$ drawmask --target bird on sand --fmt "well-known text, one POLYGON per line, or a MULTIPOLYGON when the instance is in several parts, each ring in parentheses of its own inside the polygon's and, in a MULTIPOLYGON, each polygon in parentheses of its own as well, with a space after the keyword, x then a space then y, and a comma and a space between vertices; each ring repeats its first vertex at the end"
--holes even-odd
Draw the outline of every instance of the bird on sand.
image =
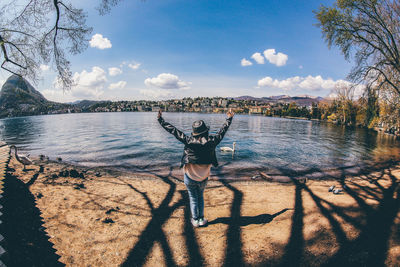
POLYGON ((233 146, 232 148, 230 147, 221 147, 220 150, 224 152, 230 152, 234 153, 235 152, 235 148, 236 142, 233 142, 233 146))
POLYGON ((335 185, 333 185, 329 188, 328 192, 332 192, 335 188, 335 185))
POLYGON ((11 145, 10 150, 10 154, 13 147, 14 149, 15 158, 24 166, 23 170, 27 170, 25 168, 26 165, 31 165, 33 160, 29 159, 29 155, 18 154, 18 150, 16 146, 15 145, 11 145))

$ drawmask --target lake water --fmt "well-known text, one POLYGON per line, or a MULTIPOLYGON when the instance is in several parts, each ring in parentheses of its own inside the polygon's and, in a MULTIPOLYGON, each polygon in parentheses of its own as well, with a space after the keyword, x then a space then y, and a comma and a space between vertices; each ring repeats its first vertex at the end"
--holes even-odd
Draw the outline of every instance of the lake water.
MULTIPOLYGON (((88 166, 106 166, 135 172, 140 171, 158 172, 168 170, 171 166, 177 172, 183 149, 183 145, 161 127, 156 120, 156 113, 93 113, 35 116, 6 119, 0 120, 1 138, 10 144, 16 144, 26 153, 37 155, 44 154, 53 159, 60 157, 67 162, 88 166)), ((237 142, 235 155, 224 153, 217 149, 217 156, 221 167, 212 170, 213 175, 226 178, 249 178, 260 170, 275 176, 283 171, 301 171, 313 169, 324 170, 331 170, 346 167, 358 167, 391 159, 399 159, 400 145, 393 137, 362 129, 353 129, 320 122, 274 118, 260 116, 236 115, 230 128, 220 146, 232 146, 233 141, 237 142)), ((203 119, 211 128, 211 133, 216 133, 225 121, 225 114, 169 113, 164 113, 164 119, 190 135, 193 120, 203 119)))

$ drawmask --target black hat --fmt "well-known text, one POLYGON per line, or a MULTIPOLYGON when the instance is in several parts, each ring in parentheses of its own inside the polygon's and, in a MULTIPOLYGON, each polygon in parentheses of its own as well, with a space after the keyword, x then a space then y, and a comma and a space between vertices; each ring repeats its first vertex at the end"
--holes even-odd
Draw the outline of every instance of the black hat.
POLYGON ((197 136, 209 131, 209 127, 207 126, 206 125, 203 120, 200 120, 193 122, 192 127, 193 132, 192 134, 193 136, 197 136))

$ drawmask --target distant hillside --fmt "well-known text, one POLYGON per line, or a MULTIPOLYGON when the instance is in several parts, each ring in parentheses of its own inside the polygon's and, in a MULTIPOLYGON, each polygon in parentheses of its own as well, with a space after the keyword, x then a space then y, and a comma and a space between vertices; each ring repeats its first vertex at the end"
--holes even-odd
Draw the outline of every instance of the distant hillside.
POLYGON ((32 115, 46 114, 50 111, 63 109, 67 109, 69 105, 49 101, 39 92, 27 81, 23 78, 16 75, 11 75, 7 80, 2 87, 0 93, 0 117, 8 117, 32 115))
POLYGON ((323 100, 325 99, 321 97, 317 97, 306 95, 295 96, 281 95, 277 95, 279 96, 275 96, 263 97, 259 98, 250 96, 241 96, 233 98, 234 100, 247 101, 256 101, 258 102, 274 104, 279 103, 290 103, 294 102, 299 105, 302 106, 309 106, 313 104, 311 103, 318 103, 323 100))
POLYGON ((79 100, 72 103, 70 104, 74 105, 74 106, 85 110, 86 109, 87 109, 94 105, 104 103, 108 103, 112 101, 104 101, 86 100, 79 100))

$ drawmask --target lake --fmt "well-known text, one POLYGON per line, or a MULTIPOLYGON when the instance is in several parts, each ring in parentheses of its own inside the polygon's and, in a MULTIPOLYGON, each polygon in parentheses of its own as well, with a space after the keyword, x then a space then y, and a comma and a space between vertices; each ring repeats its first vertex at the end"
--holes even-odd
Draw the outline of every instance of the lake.
MULTIPOLYGON (((92 167, 105 166, 133 172, 141 171, 156 172, 168 170, 172 167, 177 173, 184 146, 158 124, 155 113, 140 112, 126 112, 122 113, 91 113, 52 115, 12 118, 0 120, 1 138, 9 144, 16 144, 25 153, 37 156, 43 154, 54 160, 59 156, 66 162, 92 167)), ((230 128, 220 146, 231 146, 235 140, 237 152, 233 155, 216 149, 220 167, 212 170, 213 175, 225 178, 248 178, 256 174, 258 170, 274 175, 287 171, 293 171, 349 169, 361 167, 392 159, 399 160, 400 144, 394 137, 363 129, 348 128, 322 122, 244 115, 236 115, 230 128)), ((190 135, 193 120, 203 119, 210 128, 211 133, 217 132, 227 117, 223 114, 171 113, 164 113, 164 119, 190 135)))

